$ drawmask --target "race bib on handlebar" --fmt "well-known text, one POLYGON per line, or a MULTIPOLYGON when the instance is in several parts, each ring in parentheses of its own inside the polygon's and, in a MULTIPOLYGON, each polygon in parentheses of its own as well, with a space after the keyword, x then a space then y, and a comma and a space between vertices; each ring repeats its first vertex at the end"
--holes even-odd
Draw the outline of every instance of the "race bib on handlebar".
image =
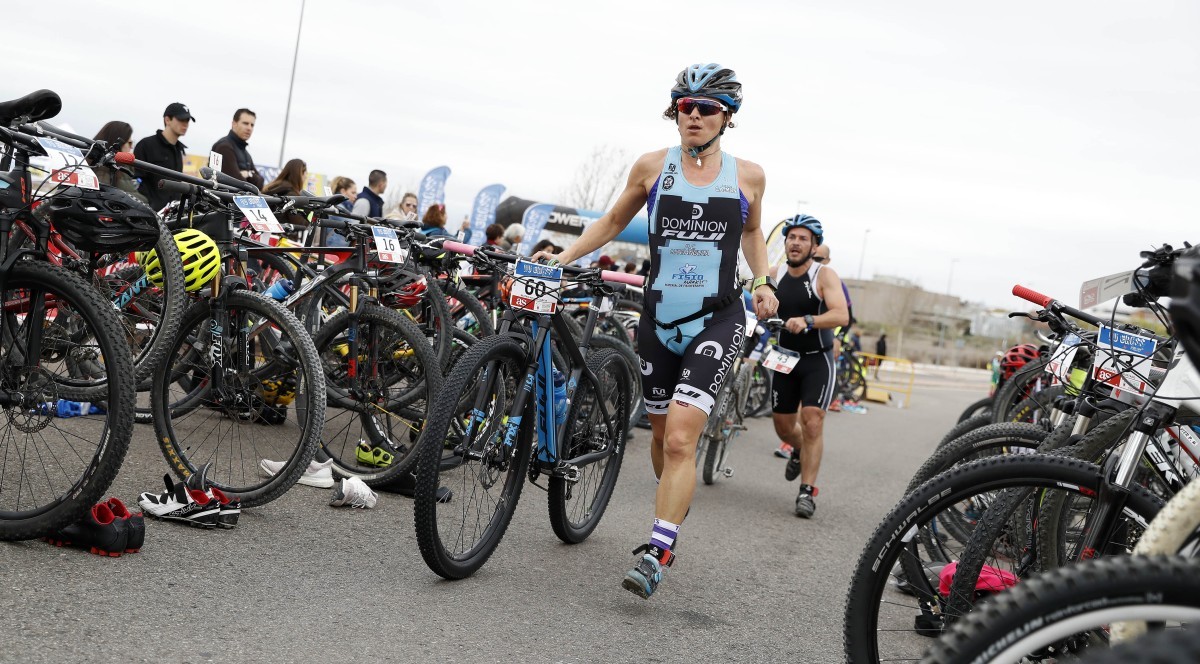
POLYGON ((801 357, 799 353, 773 345, 770 345, 762 355, 761 366, 775 372, 783 374, 788 374, 795 368, 801 357))
POLYGON ((396 263, 403 263, 407 260, 408 252, 406 248, 402 247, 394 229, 380 226, 373 226, 372 231, 379 260, 383 262, 396 263))
POLYGON ((1124 403, 1138 405, 1143 403, 1155 387, 1146 379, 1150 376, 1152 364, 1150 359, 1156 350, 1157 342, 1154 338, 1101 326, 1097 340, 1097 350, 1093 361, 1092 374, 1096 380, 1112 387, 1112 398, 1124 403))
POLYGON ((1078 348, 1077 347, 1082 341, 1080 337, 1072 333, 1067 335, 1051 352, 1050 359, 1043 371, 1052 375, 1064 384, 1068 384, 1070 380, 1070 374, 1078 348))
POLYGON ((557 311, 563 271, 561 267, 549 266, 518 259, 513 272, 514 280, 509 296, 509 304, 514 308, 541 314, 551 314, 557 311))
POLYGON ((99 184, 97 176, 86 164, 83 153, 76 147, 63 143, 52 138, 40 137, 36 139, 47 153, 50 163, 50 173, 49 178, 52 182, 66 186, 74 186, 85 189, 98 190, 99 184))
POLYGON ((239 210, 245 215, 252 228, 260 232, 279 234, 284 233, 284 229, 271 211, 265 199, 259 196, 235 196, 234 201, 239 210))

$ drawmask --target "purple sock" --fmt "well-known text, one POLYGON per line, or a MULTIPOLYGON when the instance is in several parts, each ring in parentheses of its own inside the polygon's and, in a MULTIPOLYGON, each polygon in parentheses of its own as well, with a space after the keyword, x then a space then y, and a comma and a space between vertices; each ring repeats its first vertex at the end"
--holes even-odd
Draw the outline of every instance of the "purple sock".
POLYGON ((678 533, 680 526, 676 524, 660 519, 655 518, 652 530, 649 544, 663 551, 670 551, 672 548, 678 533))

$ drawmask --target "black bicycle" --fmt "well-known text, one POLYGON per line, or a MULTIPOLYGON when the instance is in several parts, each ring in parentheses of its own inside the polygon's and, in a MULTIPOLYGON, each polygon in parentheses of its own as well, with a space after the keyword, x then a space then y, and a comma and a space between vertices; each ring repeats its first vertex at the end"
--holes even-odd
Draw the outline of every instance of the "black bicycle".
MULTIPOLYGON (((0 140, 6 147, 0 171, 0 233, 8 235, 17 221, 34 230, 38 243, 16 249, 0 242, 0 406, 4 416, 0 420, 0 540, 31 539, 51 533, 83 515, 105 492, 119 471, 132 434, 134 400, 133 359, 115 308, 75 272, 49 262, 44 250, 52 224, 80 224, 75 215, 57 215, 47 203, 64 194, 74 200, 91 200, 95 206, 107 197, 109 189, 88 190, 66 184, 73 172, 70 168, 57 171, 45 185, 35 189, 29 169, 29 158, 48 154, 39 138, 12 128, 54 116, 62 106, 57 94, 44 89, 17 100, 0 103, 0 140), (82 361, 103 368, 103 381, 80 376, 77 367, 82 361), (51 212, 33 213, 38 203, 51 212)), ((103 216, 125 219, 128 215, 97 209, 92 222, 99 228, 103 216)), ((131 218, 141 219, 145 212, 130 198, 131 218)))
POLYGON ((500 272, 503 264, 517 262, 507 288, 510 307, 502 314, 497 334, 479 341, 465 352, 453 366, 420 439, 415 502, 415 525, 422 556, 433 571, 448 579, 463 579, 478 570, 494 552, 514 513, 526 477, 536 485, 539 477, 546 476, 551 526, 557 536, 566 543, 580 543, 594 531, 605 511, 620 470, 631 403, 631 375, 626 361, 610 349, 589 350, 598 307, 592 307, 577 343, 557 299, 563 274, 591 286, 596 300, 613 294, 605 289, 609 281, 642 282, 638 276, 532 263, 507 254, 447 241, 442 248, 468 255, 480 271, 500 272), (436 491, 441 484, 454 490, 454 503, 438 503, 436 491))

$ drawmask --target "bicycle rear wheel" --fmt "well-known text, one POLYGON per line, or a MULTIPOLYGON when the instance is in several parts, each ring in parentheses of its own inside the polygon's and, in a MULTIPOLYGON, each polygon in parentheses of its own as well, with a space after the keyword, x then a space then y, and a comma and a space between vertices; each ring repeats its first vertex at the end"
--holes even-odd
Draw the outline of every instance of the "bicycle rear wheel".
POLYGON ((414 522, 420 551, 429 568, 446 579, 462 579, 476 572, 493 555, 516 509, 530 460, 536 397, 531 396, 521 416, 511 413, 528 365, 525 347, 509 336, 493 336, 479 341, 465 351, 455 364, 437 397, 419 440, 414 507, 414 522), (440 484, 454 491, 450 503, 439 503, 436 494, 440 484), (517 434, 508 435, 513 426, 517 434))
POLYGON ((410 320, 393 311, 377 305, 361 306, 355 332, 359 346, 359 356, 353 365, 360 378, 349 378, 350 321, 347 313, 340 314, 323 326, 314 341, 320 355, 325 373, 328 398, 321 448, 333 460, 336 474, 356 477, 373 484, 384 483, 411 469, 416 459, 414 452, 423 420, 427 418, 430 399, 441 388, 442 376, 436 355, 423 334, 410 320))
POLYGON ((212 298, 194 303, 186 313, 174 347, 155 375, 152 396, 158 442, 171 469, 184 480, 210 463, 207 480, 249 508, 275 500, 294 484, 313 458, 323 425, 326 406, 325 380, 315 346, 295 316, 273 299, 245 290, 225 292, 230 324, 216 336, 212 333, 212 298), (269 476, 260 467, 261 460, 284 461, 282 469, 269 476), (214 392, 211 380, 216 371, 222 371, 222 389, 214 392))
POLYGON ((103 495, 117 474, 129 445, 133 427, 134 390, 132 354, 124 343, 120 322, 111 305, 74 273, 42 262, 18 261, 8 273, 0 302, 4 302, 0 354, 0 389, 9 398, 0 421, 0 540, 30 539, 49 534, 79 517, 103 495), (61 378, 70 374, 70 363, 85 360, 103 367, 107 379, 103 388, 74 389, 61 378), (44 324, 37 326, 28 325, 31 303, 45 302, 44 324), (93 414, 85 403, 75 417, 70 403, 60 411, 63 401, 92 401, 102 410, 93 414), (34 332, 41 336, 38 358, 25 362, 34 332))
POLYGON ((625 360, 614 349, 592 351, 587 358, 588 369, 596 376, 597 382, 582 380, 572 398, 565 428, 565 439, 559 445, 561 459, 566 460, 599 452, 609 452, 607 457, 578 467, 578 477, 570 479, 555 475, 548 480, 548 505, 550 521, 554 532, 562 541, 570 544, 582 542, 592 533, 605 513, 619 474, 625 448, 624 442, 629 418, 631 373, 625 360))

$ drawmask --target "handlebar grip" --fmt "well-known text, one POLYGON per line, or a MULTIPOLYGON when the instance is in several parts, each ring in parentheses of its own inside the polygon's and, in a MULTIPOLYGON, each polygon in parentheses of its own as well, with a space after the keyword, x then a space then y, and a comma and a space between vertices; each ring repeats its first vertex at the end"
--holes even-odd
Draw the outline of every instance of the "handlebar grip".
POLYGON ((463 254, 471 257, 477 248, 471 245, 451 240, 448 240, 443 243, 442 248, 447 251, 463 254))
POLYGON ((118 164, 127 165, 133 165, 136 159, 133 153, 119 152, 114 155, 114 159, 118 164))
MULTIPOLYGON (((222 185, 233 188, 252 193, 256 195, 260 193, 257 187, 251 184, 228 175, 217 170, 216 175, 216 182, 222 185)), ((211 180, 213 176, 213 170, 208 165, 200 168, 200 176, 204 179, 211 180)))
POLYGON ((645 277, 639 275, 613 271, 605 270, 601 271, 602 280, 637 286, 644 286, 645 277))
POLYGON ((352 224, 351 222, 344 219, 326 218, 324 219, 319 219, 314 222, 318 227, 339 230, 348 230, 352 224))
POLYGON ((186 183, 169 180, 160 180, 157 184, 158 189, 165 192, 177 194, 193 194, 197 191, 197 187, 186 183))
POLYGON ((1015 285, 1012 290, 1013 295, 1043 307, 1048 305, 1054 299, 1042 294, 1020 285, 1015 285))

